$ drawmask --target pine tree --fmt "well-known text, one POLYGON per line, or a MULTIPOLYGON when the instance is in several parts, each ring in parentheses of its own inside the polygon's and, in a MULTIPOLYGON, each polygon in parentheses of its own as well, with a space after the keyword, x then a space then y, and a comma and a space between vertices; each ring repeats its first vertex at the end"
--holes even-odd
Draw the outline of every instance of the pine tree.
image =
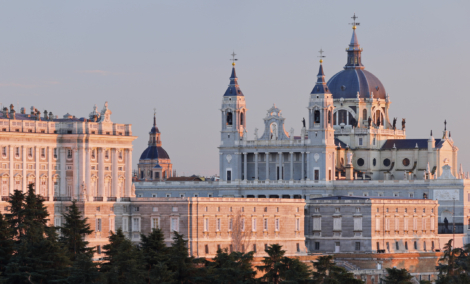
POLYGON ((359 284, 364 283, 362 280, 356 279, 352 273, 347 272, 347 270, 341 267, 336 266, 333 256, 329 255, 319 257, 316 262, 312 262, 315 271, 312 274, 314 283, 330 283, 359 284))
POLYGON ((177 283, 188 283, 193 275, 197 272, 193 262, 194 258, 189 256, 188 251, 187 241, 183 239, 183 235, 179 234, 175 231, 174 233, 172 246, 169 251, 168 267, 170 271, 174 272, 175 274, 174 278, 177 283))
POLYGON ((88 247, 89 243, 85 240, 84 236, 89 235, 94 231, 90 229, 90 225, 88 223, 88 218, 83 218, 82 214, 77 206, 74 200, 69 208, 69 211, 63 214, 65 219, 64 225, 61 228, 61 235, 60 242, 65 246, 68 251, 69 257, 73 262, 79 254, 87 254, 91 258, 94 252, 93 249, 88 247))
POLYGON ((203 263, 204 268, 198 269, 196 278, 194 277, 196 283, 222 283, 226 284, 245 283, 255 283, 257 282, 255 278, 256 273, 252 266, 253 256, 254 252, 245 253, 239 252, 233 252, 229 254, 227 249, 221 250, 219 249, 212 262, 204 259, 198 260, 198 261, 203 263))
POLYGON ((281 260, 284 258, 285 250, 282 250, 282 246, 276 244, 271 245, 265 250, 268 255, 261 261, 265 264, 257 267, 260 271, 265 272, 265 275, 260 278, 264 281, 275 284, 279 284, 281 280, 281 273, 285 272, 281 270, 284 268, 281 264, 281 260))
POLYGON ((12 231, 10 227, 10 225, 6 219, 1 213, 0 216, 0 275, 4 275, 6 266, 7 265, 13 253, 13 246, 14 244, 12 236, 12 231))
POLYGON ((284 257, 281 261, 281 266, 283 267, 281 275, 280 275, 283 280, 281 283, 286 284, 290 283, 295 284, 307 283, 310 279, 311 272, 307 265, 300 261, 299 259, 295 258, 284 257))
POLYGON ((48 214, 41 198, 34 193, 34 185, 30 183, 28 192, 26 196, 15 191, 10 202, 12 206, 12 212, 7 216, 9 221, 14 227, 14 253, 7 265, 5 275, 9 284, 10 283, 66 283, 67 274, 70 261, 66 255, 65 251, 58 241, 57 234, 55 228, 47 226, 48 214))
POLYGON ((118 246, 115 251, 110 269, 105 275, 105 278, 109 284, 121 283, 124 284, 142 284, 146 283, 145 278, 146 275, 145 270, 145 264, 142 253, 130 240, 124 239, 118 246))
POLYGON ((412 284, 411 279, 414 277, 410 275, 410 274, 406 269, 388 268, 386 268, 387 274, 387 275, 383 280, 385 284, 412 284))
POLYGON ((76 256, 75 260, 72 267, 71 266, 70 274, 67 280, 67 284, 96 284, 101 283, 100 281, 101 275, 97 267, 97 264, 93 262, 92 258, 87 255, 88 254, 83 253, 76 256))
POLYGON ((103 246, 103 248, 105 256, 103 259, 105 261, 101 266, 101 272, 106 272, 110 271, 113 264, 114 264, 114 260, 118 252, 118 249, 121 244, 121 243, 125 241, 125 237, 123 233, 121 228, 119 228, 116 232, 116 233, 111 232, 111 236, 109 238, 109 242, 108 244, 103 246))
POLYGON ((156 229, 153 229, 151 233, 147 236, 141 233, 141 241, 140 245, 141 249, 144 253, 144 258, 146 266, 147 276, 149 282, 154 283, 171 283, 173 278, 173 273, 168 270, 167 264, 169 257, 169 248, 165 244, 164 239, 164 235, 161 229, 160 228, 156 229))
POLYGON ((450 239, 448 243, 444 247, 443 256, 439 259, 439 263, 436 268, 439 272, 438 278, 436 283, 452 283, 458 275, 459 268, 457 264, 458 257, 463 253, 463 250, 458 248, 453 248, 452 243, 453 239, 450 239))

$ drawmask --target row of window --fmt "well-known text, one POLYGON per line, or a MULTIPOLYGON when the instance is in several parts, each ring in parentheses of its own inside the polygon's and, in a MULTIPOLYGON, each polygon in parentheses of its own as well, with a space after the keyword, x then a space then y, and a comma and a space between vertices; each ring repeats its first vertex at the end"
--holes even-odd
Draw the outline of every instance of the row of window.
MULTIPOLYGON (((27 148, 27 154, 29 158, 33 157, 34 148, 30 147, 31 148, 27 148)), ((42 158, 46 158, 46 148, 40 148, 40 157, 42 158)), ((67 159, 71 159, 73 158, 73 154, 72 149, 67 149, 67 159)), ((7 147, 3 145, 2 150, 2 156, 5 157, 7 156, 7 147)), ((20 147, 15 147, 15 155, 17 158, 20 157, 20 147)), ((91 150, 91 156, 92 160, 96 159, 96 149, 91 150)), ((123 151, 119 149, 118 154, 118 159, 121 160, 123 159, 123 151)), ((104 156, 106 160, 109 160, 110 154, 109 155, 109 150, 105 150, 104 156)), ((53 148, 53 156, 55 160, 58 156, 57 152, 57 148, 53 148)))
MULTIPOLYGON (((245 218, 237 218, 234 222, 234 218, 229 218, 227 222, 228 222, 228 231, 233 231, 235 225, 235 230, 245 231, 245 218)), ((219 233, 222 229, 222 218, 215 218, 215 231, 219 233)), ((269 218, 260 218, 262 221, 262 225, 263 231, 268 231, 269 227, 269 218)), ((257 224, 258 218, 251 218, 251 231, 256 233, 258 226, 257 228, 257 224)), ((204 222, 204 232, 208 232, 210 229, 210 219, 205 217, 204 222)), ((274 218, 274 231, 280 231, 280 218, 274 218)), ((295 225, 295 230, 300 232, 300 218, 296 218, 295 225)))
MULTIPOLYGON (((356 162, 358 166, 364 166, 365 162, 363 158, 358 158, 356 162)), ((410 161, 408 158, 404 158, 402 161, 403 166, 407 167, 408 166, 410 165, 410 161)), ((390 159, 387 158, 383 160, 383 165, 387 167, 390 166, 391 162, 390 159)), ((359 145, 362 146, 363 144, 363 138, 359 138, 359 145)), ((374 165, 372 166, 376 166, 376 158, 373 158, 372 164, 374 165)), ((375 137, 373 140, 373 145, 375 145, 375 137)))
MULTIPOLYGON (((313 211, 317 213, 320 212, 320 207, 315 207, 313 211)), ((341 210, 340 206, 335 208, 335 213, 339 213, 341 210)), ((360 207, 356 207, 355 210, 355 212, 361 212, 361 208, 360 207)), ((389 209, 388 207, 384 209, 386 213, 389 213, 389 209)), ((408 208, 404 208, 404 213, 408 213, 408 208)), ((378 206, 376 209, 376 212, 380 212, 380 208, 378 206)), ((417 213, 417 208, 414 208, 412 212, 417 213)), ((423 208, 421 212, 426 213, 426 208, 423 208)), ((395 211, 393 212, 399 212, 399 208, 395 208, 395 211)), ((431 208, 431 213, 434 213, 434 208, 431 208)), ((297 212, 299 212, 298 209, 297 207, 297 212)), ((470 195, 469 193, 469 197, 470 199, 470 195)))
MULTIPOLYGON (((340 242, 335 242, 335 252, 340 252, 341 245, 340 242)), ((355 251, 360 251, 361 249, 361 242, 355 242, 355 251)), ((314 250, 320 250, 320 242, 315 242, 314 245, 314 250)), ((390 252, 390 243, 385 241, 385 245, 387 252, 390 252)), ((395 250, 400 250, 400 244, 397 240, 395 243, 395 250)), ((414 240, 413 244, 414 250, 418 250, 418 242, 414 240)), ((381 251, 381 246, 379 241, 378 243, 377 241, 376 246, 377 251, 381 251)), ((425 251, 427 250, 427 246, 426 241, 423 241, 423 250, 425 251)), ((410 249, 408 247, 408 243, 406 240, 404 243, 404 249, 406 250, 410 249)), ((433 251, 435 247, 434 245, 434 241, 431 241, 431 251, 433 251)))

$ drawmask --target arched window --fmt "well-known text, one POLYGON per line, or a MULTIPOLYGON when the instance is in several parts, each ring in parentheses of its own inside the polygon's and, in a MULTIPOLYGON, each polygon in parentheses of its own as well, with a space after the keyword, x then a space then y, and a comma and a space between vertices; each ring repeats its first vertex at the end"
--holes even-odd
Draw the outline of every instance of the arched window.
POLYGON ((367 120, 367 109, 363 109, 363 118, 361 119, 366 120, 367 120))
POLYGON ((151 171, 149 172, 150 176, 150 179, 153 179, 153 172, 151 171))
POLYGON ((243 126, 244 126, 244 113, 242 113, 244 112, 240 113, 240 125, 243 126))
POLYGON ((328 112, 328 124, 331 124, 332 118, 332 113, 330 109, 328 112))
POLYGON ((145 178, 144 177, 144 171, 141 171, 141 179, 145 178))
POLYGON ((228 111, 230 112, 227 112, 227 114, 226 121, 227 125, 232 126, 232 112, 228 111))
POLYGON ((314 123, 320 123, 320 112, 319 110, 315 110, 314 113, 314 123))
POLYGON ((381 116, 381 114, 380 110, 376 110, 375 119, 375 124, 378 126, 382 124, 383 120, 381 116))
POLYGON ((345 110, 339 110, 338 113, 338 125, 340 125, 342 123, 347 124, 347 118, 348 112, 345 110))

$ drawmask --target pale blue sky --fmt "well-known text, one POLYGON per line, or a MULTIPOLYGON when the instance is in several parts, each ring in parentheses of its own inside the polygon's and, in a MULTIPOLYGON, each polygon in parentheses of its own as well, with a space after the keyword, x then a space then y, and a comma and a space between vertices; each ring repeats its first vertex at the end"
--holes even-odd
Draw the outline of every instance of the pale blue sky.
POLYGON ((41 111, 45 109, 61 116, 68 112, 80 117, 88 116, 96 102, 100 110, 105 101, 109 101, 109 108, 113 111, 112 120, 119 123, 131 123, 137 139, 134 144, 134 165, 146 145, 152 121, 153 107, 157 107, 157 123, 162 134, 163 146, 167 150, 178 174, 218 174, 218 154, 221 98, 227 87, 231 67, 229 59, 233 49, 238 55, 237 74, 247 102, 247 120, 250 139, 255 127, 261 128, 266 111, 274 103, 282 109, 287 129, 294 127, 297 136, 300 131, 302 117, 307 116, 306 107, 318 67, 318 49, 325 50, 324 70, 328 79, 342 68, 346 61, 345 49, 351 38, 350 18, 354 12, 359 16, 358 40, 364 49, 363 60, 364 66, 381 80, 392 101, 391 117, 406 117, 408 138, 427 138, 432 128, 437 139, 442 135, 444 118, 459 149, 459 159, 470 172, 470 133, 468 125, 470 47, 469 24, 470 1, 221 1, 0 1, 0 103, 7 104, 14 103, 17 109, 34 105, 41 111))

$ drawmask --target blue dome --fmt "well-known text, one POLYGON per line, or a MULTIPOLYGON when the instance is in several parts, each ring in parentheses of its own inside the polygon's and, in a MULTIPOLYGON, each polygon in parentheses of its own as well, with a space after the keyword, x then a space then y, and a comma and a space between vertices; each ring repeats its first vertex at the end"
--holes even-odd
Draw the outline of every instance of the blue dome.
POLYGON ((159 127, 153 126, 150 132, 152 134, 160 133, 159 129, 157 128, 159 127))
POLYGON ((140 160, 144 160, 163 159, 169 159, 169 155, 167 153, 163 148, 158 146, 152 145, 153 146, 149 146, 141 155, 140 160))
POLYGON ((372 92, 374 98, 385 99, 386 97, 386 92, 384 87, 378 78, 371 73, 363 69, 346 69, 339 72, 330 79, 327 84, 330 91, 335 99, 343 98, 347 99, 352 98, 357 98, 357 93, 359 92, 361 98, 370 98, 372 92))

